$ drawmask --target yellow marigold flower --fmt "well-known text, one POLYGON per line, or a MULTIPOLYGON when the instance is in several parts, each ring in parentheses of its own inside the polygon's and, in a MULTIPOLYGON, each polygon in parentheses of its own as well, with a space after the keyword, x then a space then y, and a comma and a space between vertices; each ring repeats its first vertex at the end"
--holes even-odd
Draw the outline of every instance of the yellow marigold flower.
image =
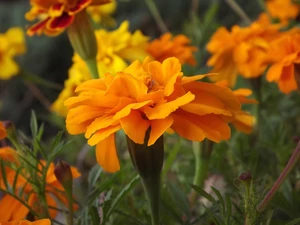
POLYGON ((91 15, 91 17, 95 22, 100 24, 104 24, 108 26, 114 26, 116 22, 115 21, 111 15, 115 12, 117 7, 117 3, 116 0, 113 0, 109 3, 104 5, 96 6, 91 6, 87 8, 87 12, 91 15))
MULTIPOLYGON (((27 220, 16 221, 8 222, 0 222, 0 225, 51 225, 51 221, 48 219, 40 219, 42 220, 37 220, 32 222, 27 220)), ((11 210, 12 210, 12 208, 8 208, 11 210)))
MULTIPOLYGON (((67 199, 64 193, 64 190, 62 186, 55 177, 54 170, 55 167, 53 163, 51 163, 46 173, 46 184, 45 188, 47 204, 50 206, 49 211, 50 217, 54 219, 57 214, 57 211, 53 209, 59 207, 58 201, 67 205, 67 199)), ((29 209, 16 199, 9 195, 5 195, 0 201, 0 215, 1 221, 11 221, 24 219, 29 212, 29 209)), ((16 186, 17 190, 22 189, 22 196, 18 196, 24 201, 27 202, 28 205, 37 212, 44 209, 41 202, 38 198, 38 194, 33 190, 35 190, 29 182, 28 184, 29 175, 27 171, 23 170, 17 177, 16 186)), ((9 185, 13 185, 15 179, 16 173, 13 169, 8 168, 8 172, 7 179, 9 185)), ((74 179, 79 177, 80 175, 76 167, 71 167, 72 174, 74 179)), ((43 172, 46 162, 42 160, 39 165, 39 170, 43 172)), ((15 163, 19 165, 20 168, 20 162, 17 160, 15 163)), ((39 177, 43 175, 39 172, 37 172, 39 177)), ((4 161, 5 159, 3 156, 2 158, 4 161)), ((76 205, 73 207, 76 208, 76 205)), ((12 149, 9 150, 13 151, 12 149)), ((14 158, 18 159, 17 157, 14 158)))
POLYGON ((269 54, 273 56, 273 61, 269 69, 268 69, 266 77, 269 82, 274 82, 278 83, 279 89, 284 93, 289 93, 292 91, 297 89, 297 83, 295 77, 296 71, 294 66, 300 64, 300 30, 298 29, 284 35, 282 37, 275 40, 271 43, 272 47, 269 54))
MULTIPOLYGON (((114 73, 121 71, 127 67, 129 62, 136 60, 142 61, 148 54, 146 51, 146 46, 149 38, 145 36, 138 30, 132 34, 128 31, 129 25, 128 21, 124 21, 117 30, 110 32, 103 29, 97 30, 95 34, 98 42, 97 64, 99 72, 103 76, 107 72, 114 73)), ((91 76, 85 62, 75 53, 73 60, 73 64, 69 71, 69 78, 65 82, 65 88, 60 94, 57 100, 52 104, 52 110, 62 116, 66 116, 67 110, 63 103, 68 98, 75 95, 75 90, 77 86, 87 80, 91 79, 91 76)))
POLYGON ((22 54, 26 52, 24 33, 22 29, 17 27, 14 27, 9 29, 6 33, 0 35, 0 79, 6 80, 10 78, 15 75, 17 75, 19 71, 19 67, 17 63, 13 60, 14 57, 22 54))
POLYGON ((266 2, 266 6, 268 11, 273 18, 277 18, 281 21, 284 22, 288 22, 288 20, 293 19, 294 19, 298 16, 300 11, 300 7, 298 4, 294 4, 292 0, 267 0, 266 2))
POLYGON ((2 122, 0 120, 0 140, 6 137, 7 135, 6 129, 5 128, 2 122))
POLYGON ((84 133, 90 145, 96 145, 96 157, 98 162, 106 171, 113 172, 119 170, 119 163, 114 142, 114 133, 122 129, 131 140, 138 144, 143 144, 146 131, 151 128, 149 137, 148 146, 152 146, 164 132, 170 128, 181 136, 190 140, 201 141, 205 138, 217 142, 230 138, 230 128, 222 116, 233 116, 232 112, 240 109, 240 104, 230 89, 213 84, 202 82, 196 82, 196 80, 202 79, 204 75, 189 77, 184 77, 181 71, 181 65, 178 59, 173 57, 167 59, 161 63, 157 61, 151 61, 149 57, 142 63, 136 61, 127 68, 114 76, 107 73, 104 78, 89 80, 77 87, 78 96, 69 98, 65 103, 68 108, 68 112, 66 120, 66 126, 69 133, 74 134, 84 133))
POLYGON ((29 0, 32 7, 30 11, 26 13, 25 18, 30 21, 37 20, 40 21, 33 25, 27 30, 27 35, 31 36, 35 34, 41 35, 43 33, 47 35, 57 35, 64 31, 64 29, 70 25, 74 20, 76 14, 80 12, 90 5, 99 5, 104 4, 110 2, 110 0, 29 0))
POLYGON ((236 82, 238 74, 239 74, 246 78, 253 78, 262 75, 267 66, 267 62, 270 56, 268 53, 270 46, 270 41, 273 40, 280 35, 279 31, 280 25, 275 25, 271 24, 264 19, 253 23, 247 27, 240 27, 236 25, 232 27, 231 31, 229 31, 224 27, 220 27, 211 38, 211 39, 207 45, 207 49, 212 55, 206 64, 213 67, 212 71, 221 74, 218 76, 210 76, 211 80, 213 81, 228 80, 230 88, 234 86, 236 82))
POLYGON ((171 33, 165 33, 159 38, 154 40, 148 44, 147 49, 147 50, 151 56, 152 55, 154 59, 160 62, 162 62, 166 59, 170 57, 174 57, 178 58, 181 64, 187 63, 191 65, 196 65, 196 61, 194 55, 193 55, 197 50, 198 49, 194 46, 189 45, 191 41, 190 40, 189 38, 184 35, 178 35, 174 37, 173 38, 171 33))

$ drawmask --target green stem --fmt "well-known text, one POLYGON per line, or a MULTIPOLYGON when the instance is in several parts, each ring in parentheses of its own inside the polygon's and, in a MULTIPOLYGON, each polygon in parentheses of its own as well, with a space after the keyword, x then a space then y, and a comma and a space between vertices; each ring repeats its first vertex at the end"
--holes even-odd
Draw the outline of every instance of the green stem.
POLYGON ((91 59, 85 61, 87 65, 93 79, 98 79, 99 77, 98 69, 97 64, 97 62, 95 58, 91 59))
POLYGON ((146 3, 150 11, 156 22, 162 33, 164 33, 168 32, 168 29, 162 18, 156 5, 154 1, 152 0, 145 0, 146 3))
MULTIPOLYGON (((193 142, 193 150, 195 158, 195 173, 193 181, 193 184, 203 189, 205 180, 207 178, 211 153, 212 149, 212 145, 213 146, 211 141, 206 140, 205 142, 193 142)), ((195 203, 196 197, 197 196, 195 191, 193 189, 190 195, 190 201, 192 205, 195 203)))
POLYGON ((251 20, 250 19, 244 11, 235 1, 236 0, 225 0, 227 3, 238 16, 243 20, 246 25, 250 25, 251 24, 251 20))
POLYGON ((73 206, 73 198, 72 187, 71 189, 67 191, 66 189, 66 193, 68 201, 68 212, 67 221, 68 225, 73 225, 73 219, 74 215, 73 206))
POLYGON ((158 176, 142 177, 141 178, 141 179, 143 186, 145 192, 150 206, 150 210, 152 219, 152 225, 159 225, 160 223, 159 208, 160 210, 160 174, 156 175, 158 176))
POLYGON ((264 211, 269 202, 270 202, 277 191, 281 185, 285 180, 287 176, 288 176, 299 160, 300 158, 300 141, 299 141, 296 148, 289 161, 277 180, 276 181, 269 192, 267 194, 260 204, 257 209, 258 212, 260 212, 264 211))

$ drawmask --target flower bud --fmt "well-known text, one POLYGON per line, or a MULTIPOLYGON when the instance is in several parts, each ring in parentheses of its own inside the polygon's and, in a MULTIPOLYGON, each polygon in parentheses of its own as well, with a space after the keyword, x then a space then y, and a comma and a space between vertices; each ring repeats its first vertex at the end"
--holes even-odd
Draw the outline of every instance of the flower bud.
POLYGON ((64 188, 66 192, 72 189, 73 177, 70 166, 64 161, 63 160, 59 160, 55 167, 54 172, 55 176, 58 181, 64 188))

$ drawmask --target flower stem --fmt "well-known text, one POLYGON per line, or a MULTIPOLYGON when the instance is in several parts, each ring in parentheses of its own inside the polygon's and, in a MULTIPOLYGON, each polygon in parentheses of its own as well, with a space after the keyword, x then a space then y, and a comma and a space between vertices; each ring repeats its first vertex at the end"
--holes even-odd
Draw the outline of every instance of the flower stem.
POLYGON ((149 9, 157 24, 162 33, 164 33, 168 32, 168 29, 160 14, 158 9, 154 1, 152 0, 145 0, 146 3, 149 9))
POLYGON ((72 189, 68 190, 70 191, 66 191, 66 193, 68 201, 68 209, 67 224, 69 225, 73 225, 73 218, 74 214, 73 209, 73 198, 72 189))
POLYGON ((96 59, 92 58, 94 59, 90 59, 85 61, 91 74, 91 76, 93 79, 97 79, 99 78, 98 71, 97 63, 96 59))
POLYGON ((300 157, 300 141, 299 141, 295 150, 286 166, 282 172, 279 177, 274 184, 271 189, 259 205, 257 209, 258 212, 260 212, 264 211, 269 202, 270 202, 277 191, 286 178, 290 173, 295 166, 298 161, 300 157))
MULTIPOLYGON (((201 188, 205 187, 204 186, 205 179, 207 178, 209 165, 210 157, 212 149, 213 144, 212 142, 207 140, 208 141, 202 142, 193 142, 193 150, 195 158, 195 173, 193 181, 193 184, 201 188)), ((196 197, 196 193, 193 189, 190 195, 190 201, 192 205, 195 203, 196 197)))
POLYGON ((225 0, 227 3, 238 16, 243 20, 245 24, 249 25, 251 24, 251 20, 250 19, 244 11, 235 1, 236 0, 225 0))
POLYGON ((149 203, 152 221, 152 225, 159 225, 160 223, 159 208, 160 210, 160 174, 156 175, 158 176, 145 177, 141 177, 141 179, 143 186, 145 192, 149 203))

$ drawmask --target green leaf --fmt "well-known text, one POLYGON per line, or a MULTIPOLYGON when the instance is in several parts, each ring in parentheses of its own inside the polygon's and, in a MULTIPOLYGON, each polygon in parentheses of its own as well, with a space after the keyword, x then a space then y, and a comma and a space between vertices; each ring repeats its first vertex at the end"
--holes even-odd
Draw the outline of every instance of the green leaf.
POLYGON ((284 225, 295 225, 300 223, 300 218, 298 218, 294 220, 284 225))
POLYGON ((38 133, 38 126, 37 119, 36 115, 34 111, 31 111, 31 115, 30 124, 31 132, 34 139, 37 135, 38 133))
POLYGON ((98 213, 98 209, 94 206, 90 206, 92 207, 89 207, 89 213, 91 217, 93 225, 99 225, 100 223, 100 218, 98 213))
POLYGON ((169 154, 164 164, 164 167, 162 171, 162 178, 165 178, 172 165, 173 165, 181 146, 181 139, 179 139, 178 143, 171 149, 167 152, 169 152, 169 154))
POLYGON ((213 196, 209 194, 199 187, 195 185, 191 184, 189 185, 198 193, 203 197, 207 199, 208 200, 213 203, 216 202, 216 201, 213 196))
POLYGON ((111 206, 107 213, 106 218, 107 220, 109 217, 112 213, 119 202, 124 196, 128 194, 137 183, 140 179, 139 175, 136 175, 122 190, 114 199, 112 202, 111 206))
POLYGON ((224 200, 222 196, 218 190, 216 188, 212 187, 210 188, 213 190, 217 197, 221 205, 222 209, 223 216, 225 217, 226 210, 224 200))

